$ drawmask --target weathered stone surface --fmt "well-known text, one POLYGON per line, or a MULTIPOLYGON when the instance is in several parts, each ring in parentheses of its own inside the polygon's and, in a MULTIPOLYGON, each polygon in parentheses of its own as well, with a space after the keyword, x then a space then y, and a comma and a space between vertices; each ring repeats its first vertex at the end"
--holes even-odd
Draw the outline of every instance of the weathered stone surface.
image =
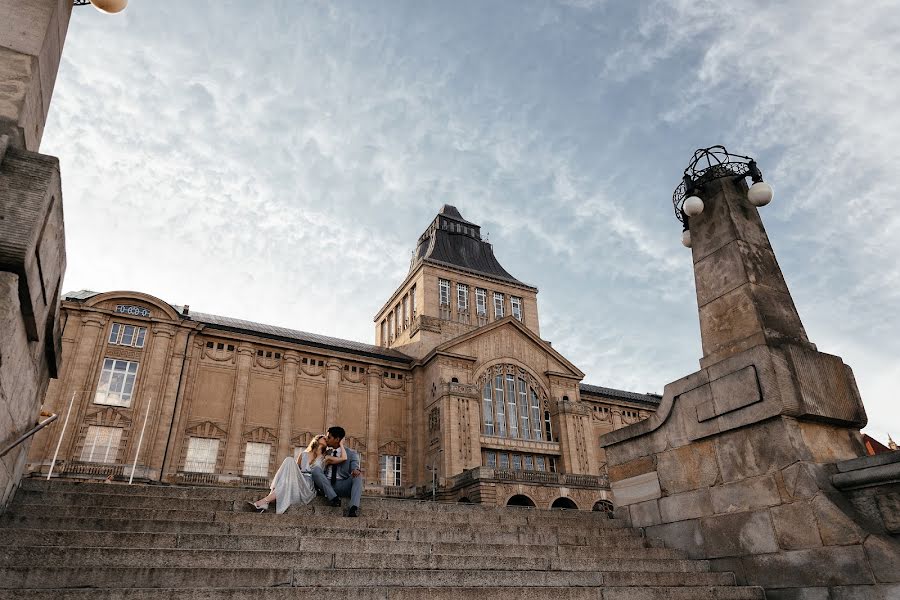
POLYGON ((881 515, 884 526, 887 531, 893 533, 900 532, 900 489, 896 492, 881 494, 876 494, 875 497, 876 504, 881 515))
POLYGON ((719 475, 714 442, 708 440, 703 440, 659 454, 657 460, 660 486, 668 495, 714 485, 718 479, 719 475))
POLYGON ((609 476, 612 481, 618 481, 636 476, 645 474, 656 470, 656 456, 648 456, 640 458, 619 465, 608 467, 609 476))
POLYGON ((812 500, 812 504, 820 536, 825 546, 854 544, 865 538, 865 532, 847 515, 826 496, 821 495, 812 500))
POLYGON ((710 488, 710 495, 714 512, 718 514, 745 511, 751 509, 777 505, 782 501, 774 478, 770 474, 746 479, 739 481, 710 488))
POLYGON ((719 465, 723 481, 730 482, 771 472, 794 463, 798 459, 791 444, 787 441, 790 437, 782 419, 774 419, 763 423, 759 423, 739 430, 726 432, 715 438, 719 465))
POLYGON ((900 542, 886 536, 870 535, 863 544, 871 568, 876 580, 883 583, 900 583, 900 542))
POLYGON ((893 600, 895 597, 900 599, 900 588, 896 588, 893 592, 886 586, 839 586, 830 588, 831 600, 893 600))
POLYGON ((709 558, 771 553, 779 550, 768 511, 756 511, 714 516, 701 519, 701 531, 706 553, 709 558))
POLYGON ((661 520, 666 523, 712 515, 713 511, 708 488, 703 488, 696 490, 663 497, 658 500, 661 520))
POLYGON ((804 588, 769 589, 766 595, 767 600, 830 600, 829 591, 827 587, 808 587, 804 588))
POLYGON ((850 429, 826 424, 806 421, 797 421, 798 425, 808 453, 808 460, 819 463, 833 463, 859 456, 864 450, 858 437, 858 433, 850 429))
POLYGON ((782 549, 791 550, 804 549, 822 546, 822 541, 818 532, 817 524, 811 504, 805 501, 799 501, 794 503, 776 506, 771 509, 773 524, 779 545, 782 549))
POLYGON ((614 499, 614 504, 621 506, 629 505, 648 500, 659 498, 661 495, 660 483, 656 472, 650 472, 616 482, 612 482, 611 486, 614 499))
POLYGON ((875 583, 871 573, 865 567, 865 557, 860 546, 851 546, 841 547, 833 546, 807 550, 800 550, 745 557, 743 560, 749 583, 770 588, 833 586, 870 584, 875 583))
POLYGON ((686 552, 690 558, 708 558, 705 545, 706 541, 701 530, 700 520, 694 519, 648 527, 644 530, 648 537, 665 541, 666 547, 677 548, 686 552))
POLYGON ((702 422, 751 405, 762 400, 760 389, 755 367, 747 366, 718 379, 712 380, 710 386, 713 401, 702 404, 697 407, 697 419, 702 422))
POLYGON ((780 471, 777 480, 780 484, 780 489, 784 502, 790 502, 799 499, 810 498, 819 493, 820 489, 827 488, 827 474, 820 473, 821 467, 804 462, 798 462, 780 471))
POLYGON ((657 500, 648 500, 648 501, 631 504, 629 507, 631 515, 631 525, 634 527, 644 527, 661 524, 660 512, 657 500))

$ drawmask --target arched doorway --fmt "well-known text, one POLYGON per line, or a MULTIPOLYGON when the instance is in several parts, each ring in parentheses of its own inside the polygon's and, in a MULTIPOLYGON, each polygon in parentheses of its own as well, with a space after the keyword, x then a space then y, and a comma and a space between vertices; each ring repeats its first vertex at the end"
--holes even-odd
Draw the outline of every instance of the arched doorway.
POLYGON ((522 494, 518 494, 511 497, 507 502, 506 506, 529 507, 534 507, 536 506, 533 500, 527 496, 522 494))
POLYGON ((553 501, 551 505, 551 509, 572 509, 577 510, 578 508, 577 504, 571 499, 566 497, 560 497, 553 501))
POLYGON ((606 514, 608 518, 613 518, 614 505, 611 501, 607 500, 599 500, 592 506, 592 511, 599 512, 606 514))

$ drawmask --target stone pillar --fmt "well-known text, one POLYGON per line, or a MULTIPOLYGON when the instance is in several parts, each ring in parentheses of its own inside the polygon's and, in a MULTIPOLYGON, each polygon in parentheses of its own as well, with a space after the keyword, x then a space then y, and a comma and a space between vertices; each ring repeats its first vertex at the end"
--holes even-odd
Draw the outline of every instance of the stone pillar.
POLYGON ((9 135, 12 145, 37 152, 41 140, 59 65, 73 4, 71 0, 0 0, 0 135, 9 135))
POLYGON ((250 374, 254 351, 251 346, 243 344, 237 348, 237 371, 235 389, 227 438, 223 470, 225 475, 240 476, 239 466, 242 448, 244 419, 246 411, 246 406, 250 374))
POLYGON ((97 347, 104 342, 100 337, 108 321, 107 317, 99 313, 86 313, 81 316, 82 321, 70 377, 71 384, 60 397, 60 405, 56 410, 61 416, 52 426, 55 433, 50 435, 53 440, 57 439, 59 429, 63 426, 66 411, 73 392, 76 393, 68 428, 65 433, 58 460, 72 460, 71 452, 73 452, 76 441, 77 424, 82 420, 86 409, 93 401, 92 391, 96 390, 98 373, 97 347))
POLYGON ((183 374, 179 374, 180 383, 174 398, 174 413, 163 451, 162 472, 160 477, 161 481, 169 480, 179 467, 181 449, 184 442, 184 431, 189 418, 190 408, 184 399, 190 397, 189 390, 197 380, 196 371, 201 359, 204 348, 203 343, 197 340, 196 334, 199 329, 191 333, 187 345, 187 354, 184 359, 183 374))
POLYGON ((339 385, 341 378, 341 374, 342 364, 336 360, 328 359, 325 364, 326 373, 325 424, 326 428, 336 425, 339 399, 339 385))
POLYGON ((295 396, 295 385, 298 373, 300 357, 298 353, 293 351, 286 351, 283 356, 284 365, 282 395, 279 416, 278 451, 278 465, 284 457, 291 456, 291 447, 293 411, 295 396))
POLYGON ((714 570, 735 571, 738 583, 765 587, 768 597, 789 600, 844 597, 877 598, 890 596, 900 582, 900 545, 851 504, 831 482, 837 463, 863 454, 859 430, 867 421, 851 370, 839 357, 821 353, 808 340, 756 209, 748 202, 746 182, 725 177, 706 184, 699 194, 706 205, 702 214, 689 220, 703 351, 701 370, 667 385, 658 411, 647 419, 603 435, 600 442, 606 451, 616 513, 628 517, 633 525, 696 558, 709 559, 714 570))
POLYGON ((379 441, 378 437, 379 395, 383 377, 383 371, 377 367, 369 367, 367 371, 367 420, 366 441, 367 455, 364 459, 364 464, 366 468, 367 482, 372 483, 379 481, 379 459, 378 455, 379 441))

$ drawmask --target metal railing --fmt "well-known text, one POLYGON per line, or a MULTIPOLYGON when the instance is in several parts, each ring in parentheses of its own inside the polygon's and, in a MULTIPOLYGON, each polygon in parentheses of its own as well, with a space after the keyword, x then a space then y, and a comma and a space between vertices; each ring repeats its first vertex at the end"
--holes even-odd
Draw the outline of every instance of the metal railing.
POLYGON ((42 417, 48 417, 44 420, 39 422, 32 428, 22 435, 0 452, 0 457, 4 456, 14 449, 17 446, 57 419, 59 415, 55 413, 49 413, 42 411, 39 416, 42 417))

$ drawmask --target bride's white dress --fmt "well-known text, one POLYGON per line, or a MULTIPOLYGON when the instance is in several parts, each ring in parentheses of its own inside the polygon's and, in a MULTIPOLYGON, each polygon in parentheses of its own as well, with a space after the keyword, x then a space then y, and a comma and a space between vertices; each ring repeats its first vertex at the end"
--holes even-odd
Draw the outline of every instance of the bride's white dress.
POLYGON ((285 458, 272 480, 270 488, 275 493, 276 501, 276 514, 283 514, 290 505, 298 503, 309 504, 315 497, 316 493, 311 474, 311 468, 317 465, 321 467, 325 456, 321 456, 310 465, 309 452, 302 451, 300 465, 291 457, 285 458))

